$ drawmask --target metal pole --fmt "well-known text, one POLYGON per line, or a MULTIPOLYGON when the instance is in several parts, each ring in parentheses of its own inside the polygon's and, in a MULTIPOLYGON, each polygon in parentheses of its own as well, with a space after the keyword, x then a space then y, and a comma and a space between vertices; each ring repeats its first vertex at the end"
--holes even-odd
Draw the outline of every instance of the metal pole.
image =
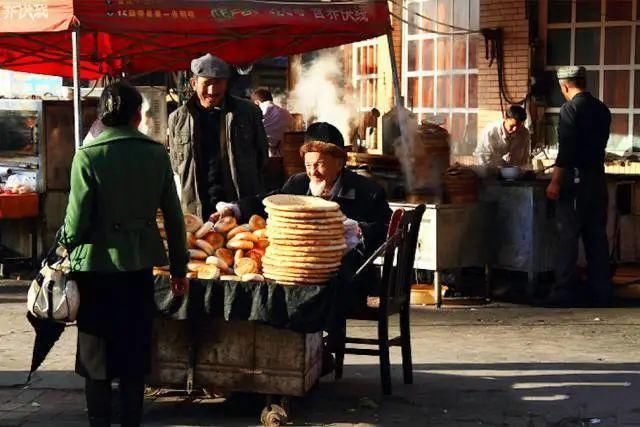
POLYGON ((401 93, 400 82, 394 47, 393 42, 392 32, 390 30, 387 34, 387 38, 390 58, 390 62, 392 71, 393 82, 396 105, 398 107, 402 106, 402 98, 401 93))
POLYGON ((439 271, 435 271, 434 274, 434 281, 435 301, 435 305, 437 309, 441 308, 442 304, 442 293, 441 278, 441 274, 439 271))
POLYGON ((387 37, 393 81, 395 99, 396 111, 400 133, 400 137, 403 147, 408 150, 407 153, 411 153, 410 147, 411 141, 411 136, 407 127, 408 121, 410 117, 407 113, 404 107, 401 93, 400 82, 393 41, 392 32, 388 30, 387 37))
POLYGON ((75 27, 72 31, 72 38, 73 82, 74 121, 74 137, 76 150, 80 148, 82 144, 82 108, 81 103, 80 80, 79 66, 80 64, 80 31, 78 27, 75 27))

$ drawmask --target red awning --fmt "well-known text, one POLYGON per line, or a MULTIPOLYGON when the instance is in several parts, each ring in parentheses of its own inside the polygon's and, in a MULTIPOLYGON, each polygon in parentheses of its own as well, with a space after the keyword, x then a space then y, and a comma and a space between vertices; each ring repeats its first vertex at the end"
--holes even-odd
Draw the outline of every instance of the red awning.
POLYGON ((343 2, 250 0, 241 1, 209 0, 4 0, 0 5, 0 68, 68 77, 72 77, 71 44, 71 29, 78 25, 80 30, 80 78, 94 79, 106 74, 112 75, 124 72, 134 75, 154 71, 170 71, 187 69, 191 59, 209 51, 235 65, 247 64, 263 58, 294 54, 375 37, 387 33, 390 24, 386 0, 358 0, 343 2))

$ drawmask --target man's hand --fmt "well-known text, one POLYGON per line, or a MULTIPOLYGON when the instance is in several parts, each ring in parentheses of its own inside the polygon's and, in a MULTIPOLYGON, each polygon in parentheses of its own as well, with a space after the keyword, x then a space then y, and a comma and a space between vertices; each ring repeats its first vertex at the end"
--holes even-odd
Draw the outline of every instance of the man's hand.
POLYGON ((171 291, 174 296, 183 296, 188 292, 189 288, 189 280, 185 277, 179 278, 171 277, 171 291))
POLYGON ((346 252, 350 251, 356 247, 360 244, 362 237, 362 231, 357 221, 350 219, 346 219, 344 222, 345 235, 346 245, 347 245, 346 252))
POLYGON ((237 218, 237 213, 234 209, 234 203, 219 202, 216 206, 216 212, 210 215, 209 221, 215 224, 218 221, 222 218, 228 216, 232 216, 237 218))
POLYGON ((552 177, 551 181, 546 190, 546 194, 549 199, 554 200, 558 200, 560 193, 561 187, 560 183, 563 182, 564 174, 564 168, 555 166, 553 170, 552 177))
POLYGON ((559 198, 560 192, 560 186, 557 182, 552 181, 548 186, 546 190, 546 195, 549 199, 553 200, 557 200, 559 198))
POLYGON ((233 214, 233 210, 229 208, 225 208, 221 210, 214 213, 210 215, 209 220, 211 222, 215 224, 216 223, 222 218, 228 216, 234 216, 233 214))

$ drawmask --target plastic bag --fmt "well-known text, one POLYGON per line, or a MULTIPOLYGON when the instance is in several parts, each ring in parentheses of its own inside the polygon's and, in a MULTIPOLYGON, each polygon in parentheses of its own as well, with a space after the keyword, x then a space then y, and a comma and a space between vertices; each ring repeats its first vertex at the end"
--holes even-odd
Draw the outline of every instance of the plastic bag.
POLYGON ((350 219, 346 219, 344 222, 345 234, 345 238, 347 247, 346 252, 350 251, 359 245, 362 241, 362 232, 357 221, 350 219))
POLYGON ((5 187, 5 191, 9 191, 13 193, 18 193, 22 194, 36 191, 36 181, 34 176, 23 175, 17 174, 8 176, 5 187))

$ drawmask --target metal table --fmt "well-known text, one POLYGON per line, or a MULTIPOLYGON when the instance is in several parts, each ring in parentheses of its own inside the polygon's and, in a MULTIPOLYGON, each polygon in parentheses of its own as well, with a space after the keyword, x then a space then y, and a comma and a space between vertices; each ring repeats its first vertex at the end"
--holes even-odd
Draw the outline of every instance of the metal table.
POLYGON ((490 250, 494 254, 490 263, 492 268, 526 272, 528 276, 528 295, 534 295, 540 273, 553 271, 556 235, 555 222, 555 203, 547 198, 545 192, 548 181, 543 180, 510 182, 500 181, 485 181, 481 194, 481 200, 495 203, 496 207, 494 221, 490 224, 492 237, 490 250))
MULTIPOLYGON (((473 204, 427 204, 422 220, 419 233, 414 268, 434 271, 434 285, 436 296, 436 306, 440 308, 442 304, 441 285, 441 271, 449 269, 468 267, 486 267, 489 260, 488 253, 486 249, 488 216, 490 212, 491 204, 483 203, 473 204)), ((391 209, 413 209, 416 204, 397 203, 390 203, 391 209)))

